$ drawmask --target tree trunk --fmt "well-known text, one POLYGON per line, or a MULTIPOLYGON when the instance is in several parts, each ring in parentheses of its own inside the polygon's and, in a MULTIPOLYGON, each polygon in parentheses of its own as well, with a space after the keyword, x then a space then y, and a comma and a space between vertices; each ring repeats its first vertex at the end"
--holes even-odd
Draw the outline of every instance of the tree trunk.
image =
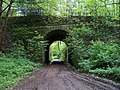
POLYGON ((2 15, 1 12, 2 12, 2 8, 3 0, 0 0, 0 17, 2 15))
MULTIPOLYGON (((8 9, 5 16, 6 18, 2 20, 1 19, 0 28, 0 51, 4 51, 2 49, 2 45, 3 39, 2 41, 3 37, 3 33, 6 28, 7 28, 7 24, 8 18, 11 8, 12 4, 13 4, 14 0, 10 0, 10 2, 8 6, 7 5, 8 9)), ((0 14, 1 14, 0 17, 2 14, 7 8, 5 8, 2 12, 2 6, 3 0, 0 0, 0 11, 1 9, 0 14)))
POLYGON ((2 21, 1 19, 0 28, 0 51, 4 51, 2 49, 2 43, 3 39, 2 41, 3 37, 3 34, 5 22, 4 18, 2 21))
POLYGON ((2 51, 2 30, 0 28, 0 51, 2 51))

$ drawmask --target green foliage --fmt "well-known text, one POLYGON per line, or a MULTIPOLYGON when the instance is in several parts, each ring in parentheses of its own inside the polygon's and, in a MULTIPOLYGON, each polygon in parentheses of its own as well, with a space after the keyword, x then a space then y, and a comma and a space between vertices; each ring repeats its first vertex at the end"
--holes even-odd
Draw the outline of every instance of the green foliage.
POLYGON ((71 32, 68 38, 67 37, 65 41, 67 44, 70 52, 68 53, 72 55, 71 57, 72 61, 73 59, 75 63, 78 63, 79 60, 83 60, 86 56, 87 58, 86 52, 87 48, 85 44, 86 43, 84 39, 86 38, 84 37, 92 36, 94 32, 91 28, 85 27, 83 24, 83 27, 79 28, 74 28, 71 32))
POLYGON ((33 38, 28 40, 27 53, 29 58, 35 61, 36 60, 41 60, 43 56, 45 49, 45 48, 47 44, 47 42, 46 41, 42 41, 43 37, 40 35, 38 35, 34 37, 33 38))
POLYGON ((119 13, 119 0, 98 0, 100 1, 94 0, 71 0, 73 1, 67 0, 45 0, 47 1, 41 0, 30 0, 32 1, 26 0, 8 0, 4 1, 4 0, 0 2, 2 3, 0 3, 2 7, 0 7, 0 11, 4 10, 2 14, 2 16, 5 16, 6 12, 10 11, 9 10, 10 5, 9 5, 10 1, 14 3, 11 4, 12 8, 10 8, 11 11, 10 16, 18 16, 35 15, 52 15, 65 17, 66 16, 74 16, 72 15, 78 16, 76 15, 81 16, 112 16, 114 18, 118 19, 120 18, 119 13), (6 9, 6 10, 3 9, 7 8, 6 9), (7 7, 8 5, 8 8, 5 7, 7 7))
POLYGON ((23 26, 23 27, 16 28, 12 29, 12 32, 14 32, 14 41, 19 40, 24 40, 25 42, 26 39, 30 39, 39 34, 37 33, 39 32, 30 30, 28 28, 23 26))
POLYGON ((84 41, 80 38, 81 39, 77 39, 73 37, 72 38, 68 37, 66 40, 68 43, 68 48, 72 51, 68 53, 71 53, 72 55, 71 59, 75 59, 73 60, 77 61, 80 59, 82 59, 82 57, 84 54, 83 50, 84 51, 85 50, 84 45, 84 41), (70 42, 71 42, 71 43, 70 44, 70 42), (79 52, 79 53, 78 54, 78 52, 79 52), (78 60, 76 60, 76 59, 77 59, 78 60))
MULTIPOLYGON (((16 49, 19 47, 19 43, 21 48, 22 49, 23 49, 23 53, 26 54, 25 56, 30 59, 36 61, 40 60, 39 61, 42 59, 44 51, 45 51, 45 48, 44 48, 47 44, 47 42, 43 40, 43 36, 39 34, 39 32, 35 30, 36 31, 30 30, 29 29, 25 27, 20 27, 22 28, 16 28, 13 30, 14 34, 14 40, 15 44, 17 41, 17 46, 14 47, 16 47, 15 50, 13 50, 12 54, 13 52, 17 52, 20 51, 16 49)), ((21 51, 18 53, 22 53, 22 50, 21 51)))
MULTIPOLYGON (((113 37, 106 40, 107 39, 102 37, 104 37, 104 33, 102 30, 102 33, 98 27, 97 32, 96 34, 95 28, 94 32, 91 28, 89 28, 83 25, 84 26, 80 28, 76 28, 72 29, 71 33, 70 33, 69 37, 67 37, 65 41, 67 42, 68 48, 70 52, 69 53, 71 57, 72 60, 75 60, 71 63, 74 64, 75 67, 77 62, 78 67, 77 67, 79 71, 84 71, 92 73, 95 73, 101 76, 103 76, 110 77, 108 76, 116 77, 115 79, 119 80, 120 76, 120 71, 119 73, 120 67, 119 69, 120 63, 120 48, 118 44, 116 42, 117 39, 113 40, 113 37), (93 38, 95 35, 96 37, 98 33, 99 39, 98 37, 95 39, 90 39, 88 38, 93 38), (104 40, 102 41, 98 40, 100 39, 104 40), (87 36, 87 40, 86 38, 87 36), (90 41, 87 41, 88 40, 90 41)), ((107 35, 107 37, 111 37, 111 35, 107 35)), ((114 37, 115 39, 115 36, 114 37)))
POLYGON ((11 31, 14 31, 14 35, 18 37, 19 40, 21 36, 21 39, 27 38, 30 33, 27 28, 23 27, 19 27, 21 28, 16 28, 11 31))
POLYGON ((18 31, 14 32, 14 35, 20 38, 14 38, 14 42, 13 42, 11 50, 8 52, 7 52, 4 54, 1 53, 0 56, 0 90, 6 90, 4 89, 8 88, 8 90, 20 80, 22 79, 24 75, 29 74, 36 68, 40 67, 41 65, 40 63, 36 63, 31 60, 35 60, 34 61, 38 60, 38 56, 39 58, 40 59, 43 52, 42 48, 44 48, 43 45, 43 41, 41 41, 42 37, 40 34, 39 36, 37 32, 30 33, 32 32, 26 31, 27 29, 23 30, 25 28, 20 28, 18 31), (33 50, 31 53, 30 50, 33 50), (25 30, 26 32, 24 33, 25 30), (31 37, 30 35, 31 33, 31 37))
POLYGON ((0 90, 3 90, 7 88, 10 90, 10 88, 14 85, 20 80, 22 79, 24 75, 29 74, 36 68, 41 66, 41 64, 40 63, 36 63, 32 61, 29 59, 28 58, 27 52, 24 47, 24 44, 22 40, 19 40, 13 43, 11 51, 4 54, 1 54, 0 57, 0 90))
POLYGON ((110 78, 114 78, 118 80, 120 80, 120 67, 112 67, 114 68, 101 69, 90 70, 89 72, 92 73, 94 73, 100 76, 102 76, 110 78))
POLYGON ((50 47, 50 58, 49 56, 50 60, 56 59, 60 59, 64 61, 66 59, 67 47, 67 46, 64 42, 60 41, 56 41, 52 43, 50 47))
POLYGON ((13 58, 9 58, 6 56, 1 56, 0 59, 0 90, 6 90, 4 89, 9 88, 9 90, 10 90, 10 88, 14 85, 20 80, 22 79, 24 75, 29 74, 33 71, 33 69, 41 66, 42 65, 38 63, 38 64, 26 59, 22 58, 17 59, 13 58))
POLYGON ((88 58, 86 59, 80 60, 79 63, 80 67, 85 69, 86 70, 94 69, 98 68, 102 68, 105 69, 109 67, 111 67, 118 66, 120 61, 120 50, 117 44, 111 42, 109 43, 105 43, 101 41, 91 41, 91 43, 88 47, 88 50, 86 51, 88 58))
MULTIPOLYGON (((91 44, 93 45, 90 45, 88 51, 89 57, 91 57, 90 60, 100 61, 104 63, 105 63, 111 67, 117 64, 115 63, 120 60, 120 55, 119 57, 120 53, 118 52, 120 52, 118 44, 117 44, 113 42, 105 43, 101 41, 94 41, 96 42, 92 41, 91 44)), ((99 66, 99 65, 100 64, 96 65, 99 66)), ((102 66, 101 64, 100 66, 102 66)))
POLYGON ((82 38, 86 36, 92 36, 95 32, 92 28, 88 27, 83 24, 80 24, 83 26, 80 28, 73 28, 71 35, 77 38, 82 38), (72 33, 73 33, 73 34, 72 35, 72 33), (75 35, 76 34, 78 35, 75 35))
POLYGON ((19 41, 21 40, 18 41, 13 43, 12 47, 10 51, 10 52, 7 53, 7 57, 19 59, 20 58, 27 58, 27 55, 25 49, 23 45, 24 45, 23 41, 19 41))

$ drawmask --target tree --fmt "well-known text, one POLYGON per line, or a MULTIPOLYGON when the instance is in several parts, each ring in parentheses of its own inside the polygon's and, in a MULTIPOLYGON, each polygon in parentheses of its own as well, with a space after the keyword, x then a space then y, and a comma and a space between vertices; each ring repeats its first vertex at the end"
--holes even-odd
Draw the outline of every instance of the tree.
POLYGON ((0 15, 1 17, 2 7, 3 0, 0 0, 0 15))
POLYGON ((2 17, 2 14, 5 13, 5 17, 4 15, 5 19, 2 19, 1 23, 0 24, 0 51, 4 51, 2 49, 2 44, 3 32, 6 28, 7 26, 8 16, 9 16, 12 5, 13 4, 15 0, 10 0, 9 3, 10 4, 6 4, 8 5, 4 8, 3 9, 3 4, 8 2, 4 1, 5 0, 0 0, 0 17, 2 17))
POLYGON ((5 14, 6 12, 5 17, 8 17, 13 3, 14 3, 15 0, 11 0, 7 2, 10 2, 8 3, 5 1, 4 0, 0 0, 0 18, 4 12, 5 14), (4 3, 8 5, 5 7, 3 5, 4 3))

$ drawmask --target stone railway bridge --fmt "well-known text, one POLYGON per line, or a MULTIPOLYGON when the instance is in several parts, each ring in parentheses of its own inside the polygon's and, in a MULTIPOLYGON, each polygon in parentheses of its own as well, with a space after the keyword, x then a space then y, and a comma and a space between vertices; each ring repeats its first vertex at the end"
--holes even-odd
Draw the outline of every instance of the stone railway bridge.
MULTIPOLYGON (((4 30, 3 40, 4 39, 2 43, 2 46, 3 50, 8 50, 6 49, 10 48, 12 40, 11 37, 12 39, 12 34, 11 34, 13 29, 20 29, 22 28, 27 29, 33 31, 38 31, 40 35, 42 35, 44 38, 44 40, 48 40, 49 42, 47 43, 49 43, 47 47, 46 46, 47 51, 45 53, 45 57, 44 61, 47 62, 49 61, 49 47, 54 41, 61 40, 61 41, 66 38, 66 37, 71 30, 71 28, 76 27, 80 27, 80 24, 77 22, 79 21, 85 24, 90 25, 91 25, 92 21, 92 17, 88 16, 88 17, 81 16, 83 17, 71 17, 61 18, 53 17, 37 16, 25 16, 23 17, 14 17, 8 18, 7 28, 8 29, 4 30)), ((5 18, 1 18, 0 20, 0 24, 1 26, 5 19, 5 18)), ((73 64, 73 61, 69 59, 71 61, 67 61, 72 64, 73 64)))

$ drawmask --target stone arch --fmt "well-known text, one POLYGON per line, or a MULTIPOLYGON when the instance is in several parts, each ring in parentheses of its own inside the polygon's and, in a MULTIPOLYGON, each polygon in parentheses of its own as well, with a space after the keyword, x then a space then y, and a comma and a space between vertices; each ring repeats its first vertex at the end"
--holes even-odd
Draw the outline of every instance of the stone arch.
POLYGON ((48 50, 46 51, 45 52, 45 62, 48 63, 49 63, 49 48, 51 44, 55 41, 59 41, 57 40, 62 41, 68 36, 68 32, 64 30, 54 30, 52 31, 51 31, 47 34, 46 35, 44 38, 46 40, 48 40, 48 44, 46 48, 48 50))

